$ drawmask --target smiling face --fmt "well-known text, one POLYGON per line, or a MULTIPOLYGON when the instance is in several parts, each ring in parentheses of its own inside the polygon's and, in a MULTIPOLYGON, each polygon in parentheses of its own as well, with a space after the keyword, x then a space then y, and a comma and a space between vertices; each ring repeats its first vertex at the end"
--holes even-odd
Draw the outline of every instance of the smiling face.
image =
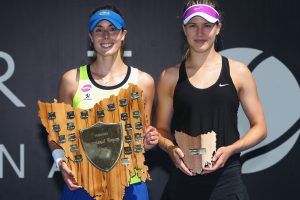
POLYGON ((194 16, 196 17, 191 18, 187 24, 183 26, 183 29, 185 33, 187 40, 188 43, 190 47, 190 50, 198 53, 202 53, 208 51, 212 48, 214 48, 214 45, 217 34, 219 34, 221 26, 221 24, 220 23, 216 23, 214 24, 209 22, 203 18, 198 16, 194 16))
POLYGON ((122 42, 125 38, 126 32, 126 30, 119 30, 114 27, 112 23, 106 20, 103 20, 98 23, 94 29, 90 34, 90 38, 94 46, 95 51, 101 55, 103 56, 114 55, 120 52, 122 42))

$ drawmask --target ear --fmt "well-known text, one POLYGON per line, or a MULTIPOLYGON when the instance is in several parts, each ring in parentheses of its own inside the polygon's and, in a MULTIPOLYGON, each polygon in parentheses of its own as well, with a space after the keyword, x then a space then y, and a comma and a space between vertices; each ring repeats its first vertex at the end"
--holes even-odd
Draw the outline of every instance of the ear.
POLYGON ((182 24, 182 28, 184 32, 185 36, 186 34, 185 28, 186 28, 184 24, 182 24))
POLYGON ((220 23, 216 26, 218 26, 217 34, 218 36, 221 30, 222 24, 223 23, 220 23))
POLYGON ((89 36, 92 43, 93 43, 92 35, 89 31, 89 36))
POLYGON ((127 33, 127 30, 124 29, 122 32, 122 36, 121 40, 124 41, 127 33))

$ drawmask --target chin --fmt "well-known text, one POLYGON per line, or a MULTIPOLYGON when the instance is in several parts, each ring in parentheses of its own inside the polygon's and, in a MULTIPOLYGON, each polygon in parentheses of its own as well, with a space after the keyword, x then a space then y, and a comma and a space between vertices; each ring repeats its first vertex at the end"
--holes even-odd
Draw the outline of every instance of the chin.
POLYGON ((202 53, 212 50, 210 49, 214 47, 212 46, 210 46, 206 44, 202 44, 204 45, 198 46, 195 48, 193 48, 194 51, 198 53, 202 53))
POLYGON ((104 56, 111 56, 117 54, 117 51, 115 51, 111 49, 109 49, 111 50, 103 51, 100 53, 104 56))
POLYGON ((197 48, 193 50, 197 53, 204 53, 210 50, 210 48, 197 48))

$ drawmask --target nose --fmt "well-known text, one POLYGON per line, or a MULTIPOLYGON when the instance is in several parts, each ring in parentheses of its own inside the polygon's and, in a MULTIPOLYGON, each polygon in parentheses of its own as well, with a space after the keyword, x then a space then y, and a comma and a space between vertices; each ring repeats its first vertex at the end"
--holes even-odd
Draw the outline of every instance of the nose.
POLYGON ((202 36, 203 34, 203 30, 204 32, 203 28, 199 27, 197 29, 197 35, 202 36))
POLYGON ((103 30, 103 38, 108 39, 109 37, 109 32, 107 30, 103 30))

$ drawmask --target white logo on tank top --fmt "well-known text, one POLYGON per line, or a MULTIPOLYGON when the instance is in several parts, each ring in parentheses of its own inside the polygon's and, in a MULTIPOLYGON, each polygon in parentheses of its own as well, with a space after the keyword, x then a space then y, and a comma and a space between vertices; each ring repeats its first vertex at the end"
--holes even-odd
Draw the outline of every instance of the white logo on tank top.
POLYGON ((219 83, 219 87, 222 87, 230 85, 228 84, 223 84, 219 83))

